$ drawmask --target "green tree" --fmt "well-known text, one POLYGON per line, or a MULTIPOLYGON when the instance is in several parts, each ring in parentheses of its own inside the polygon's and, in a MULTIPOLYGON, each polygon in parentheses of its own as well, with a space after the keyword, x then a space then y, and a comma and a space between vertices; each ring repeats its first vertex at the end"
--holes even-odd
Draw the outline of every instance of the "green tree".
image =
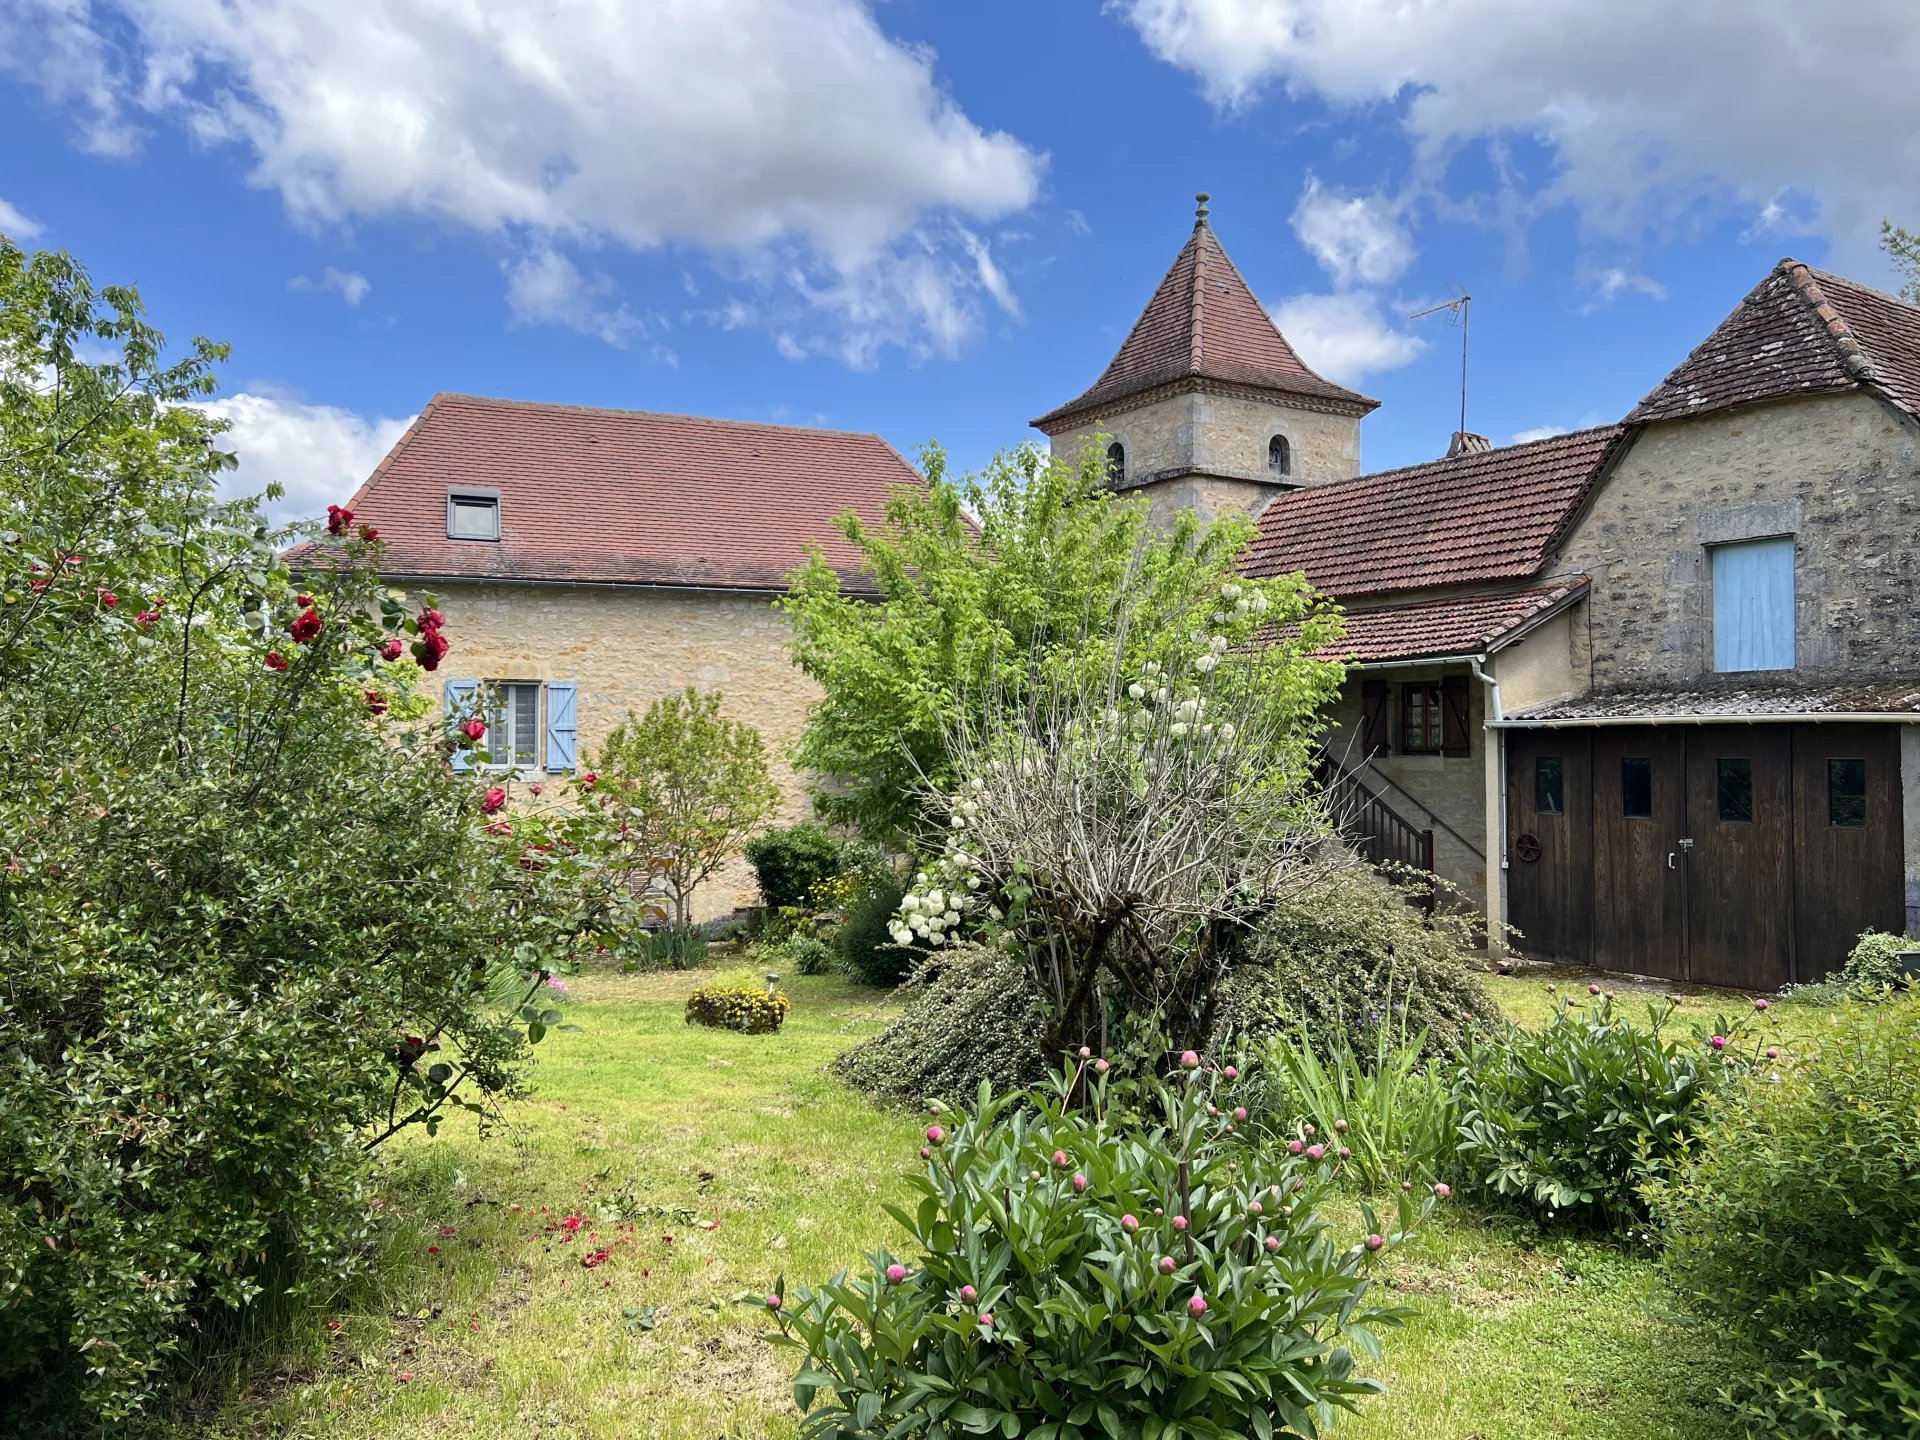
POLYGON ((47 1425, 125 1433, 193 1339, 222 1344, 243 1309, 326 1305, 379 1254, 375 1158, 385 1137, 513 1092, 529 1045, 560 1017, 537 1000, 543 980, 608 917, 590 888, 598 813, 498 818, 481 786, 453 773, 404 641, 422 625, 377 578, 378 540, 339 519, 294 573, 255 502, 217 497, 219 423, 194 409, 226 348, 202 339, 172 361, 132 289, 100 287, 66 254, 28 254, 0 238, 0 769, 0 1234, 0 1433, 29 1434, 47 1425))
POLYGON ((878 527, 844 515, 837 525, 857 549, 880 602, 843 592, 839 576, 817 551, 797 572, 779 605, 793 626, 793 659, 823 687, 798 744, 797 759, 826 782, 817 803, 829 817, 857 824, 880 840, 895 840, 917 819, 921 784, 946 787, 953 779, 944 741, 956 721, 983 710, 989 689, 1007 703, 1018 703, 1038 671, 1076 666, 1107 667, 1116 643, 1142 654, 1165 617, 1185 614, 1230 576, 1255 527, 1238 516, 1206 526, 1182 513, 1164 534, 1149 528, 1144 499, 1116 495, 1107 485, 1097 444, 1077 468, 1026 449, 997 456, 979 476, 948 477, 945 454, 934 447, 923 456, 928 488, 896 490, 878 527), (1114 596, 1124 588, 1135 597, 1132 639, 1122 638, 1114 618, 1114 596))
POLYGON ((1920 235, 1895 224, 1889 219, 1882 219, 1882 246, 1904 278, 1899 294, 1909 303, 1920 305, 1920 235))
POLYGON ((690 685, 683 694, 662 696, 639 718, 632 713, 610 733, 594 760, 599 789, 613 811, 624 814, 651 845, 671 899, 674 923, 682 929, 691 923, 692 892, 776 812, 780 796, 770 772, 763 737, 749 724, 723 717, 721 692, 700 693, 690 685))

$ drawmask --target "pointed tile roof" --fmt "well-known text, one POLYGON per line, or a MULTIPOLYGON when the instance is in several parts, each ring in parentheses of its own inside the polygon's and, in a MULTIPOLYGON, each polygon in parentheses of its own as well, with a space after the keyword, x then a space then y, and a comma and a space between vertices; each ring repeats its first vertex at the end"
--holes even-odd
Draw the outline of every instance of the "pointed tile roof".
POLYGON ((1380 402, 1326 380, 1306 366, 1272 321, 1222 247, 1210 225, 1203 195, 1193 232, 1104 372, 1089 390, 1031 422, 1035 427, 1051 433, 1082 412, 1177 381, 1198 377, 1316 399, 1364 415, 1380 402))
POLYGON ((1763 400, 1869 386, 1902 410, 1920 416, 1920 309, 1834 274, 1820 272, 1788 256, 1742 302, 1628 417, 1630 424, 1669 420, 1763 400))

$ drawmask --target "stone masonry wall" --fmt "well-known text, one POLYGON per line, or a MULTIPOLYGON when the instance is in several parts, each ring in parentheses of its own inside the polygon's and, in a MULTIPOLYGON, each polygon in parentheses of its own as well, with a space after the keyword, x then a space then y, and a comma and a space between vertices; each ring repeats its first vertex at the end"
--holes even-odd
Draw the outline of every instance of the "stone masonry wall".
POLYGON ((1865 392, 1807 397, 1655 425, 1636 440, 1548 569, 1589 573, 1593 682, 1596 688, 1713 684, 1710 544, 1786 534, 1796 536, 1796 683, 1863 681, 1920 673, 1920 651, 1914 646, 1915 598, 1920 592, 1920 470, 1916 426, 1865 392))
MULTIPOLYGON (((576 681, 578 744, 590 753, 630 709, 639 714, 655 699, 688 686, 723 692, 725 715, 752 724, 763 736, 783 799, 781 824, 808 814, 804 786, 787 753, 819 688, 787 658, 788 627, 767 596, 607 587, 449 583, 437 588, 452 650, 433 679, 576 681)), ((695 913, 701 920, 727 915, 735 906, 759 903, 757 885, 744 860, 735 859, 695 894, 695 913)))

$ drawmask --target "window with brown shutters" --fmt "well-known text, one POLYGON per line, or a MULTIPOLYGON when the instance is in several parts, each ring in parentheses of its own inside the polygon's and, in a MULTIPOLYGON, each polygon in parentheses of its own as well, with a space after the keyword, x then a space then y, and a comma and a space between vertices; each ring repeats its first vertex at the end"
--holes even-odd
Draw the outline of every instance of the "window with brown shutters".
POLYGON ((1388 710, 1389 688, 1385 681, 1367 680, 1361 686, 1363 711, 1362 746, 1365 756, 1370 756, 1390 753, 1388 730, 1388 710))
POLYGON ((1444 678, 1441 685, 1442 733, 1441 753, 1450 757, 1468 757, 1471 752, 1469 681, 1467 676, 1453 675, 1444 678))

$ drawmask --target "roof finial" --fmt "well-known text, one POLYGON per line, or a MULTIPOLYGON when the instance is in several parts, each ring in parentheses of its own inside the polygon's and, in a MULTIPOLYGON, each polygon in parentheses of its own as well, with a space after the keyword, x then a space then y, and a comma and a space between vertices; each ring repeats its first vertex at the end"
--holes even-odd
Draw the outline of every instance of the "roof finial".
POLYGON ((1197 203, 1195 229, 1206 228, 1208 224, 1209 208, 1208 203, 1210 196, 1208 192, 1198 192, 1196 196, 1197 203))

